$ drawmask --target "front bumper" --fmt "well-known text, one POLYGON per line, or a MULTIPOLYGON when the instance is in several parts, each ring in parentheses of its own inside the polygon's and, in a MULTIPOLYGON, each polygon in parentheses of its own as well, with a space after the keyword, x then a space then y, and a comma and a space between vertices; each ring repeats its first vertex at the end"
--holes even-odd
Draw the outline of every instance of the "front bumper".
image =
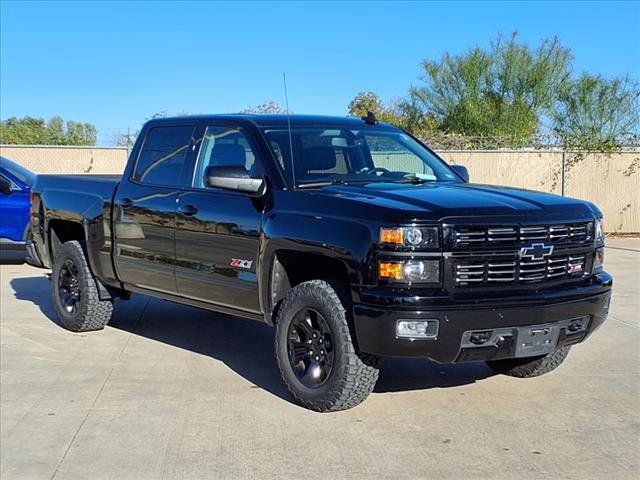
POLYGON ((558 325, 560 329, 556 348, 582 342, 606 320, 611 295, 612 277, 604 272, 594 276, 590 285, 576 289, 562 299, 558 298, 542 303, 532 298, 530 303, 522 302, 514 305, 506 300, 467 306, 438 304, 437 307, 406 308, 375 305, 361 303, 354 305, 354 324, 358 347, 361 351, 385 357, 425 357, 442 363, 495 360, 516 357, 515 336, 483 346, 474 347, 468 344, 469 332, 497 330, 540 325, 558 325), (438 319, 438 335, 429 339, 409 339, 396 337, 396 322, 401 320, 438 319), (585 316, 589 321, 585 328, 573 333, 569 330, 567 321, 585 316))

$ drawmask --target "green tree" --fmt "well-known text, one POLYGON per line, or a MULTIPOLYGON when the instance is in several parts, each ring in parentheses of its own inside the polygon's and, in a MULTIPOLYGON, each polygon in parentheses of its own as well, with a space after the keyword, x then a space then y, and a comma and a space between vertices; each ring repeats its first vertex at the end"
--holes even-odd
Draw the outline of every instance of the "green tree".
POLYGON ((13 117, 0 121, 0 143, 7 144, 42 145, 95 145, 97 136, 97 129, 93 124, 70 121, 65 122, 60 116, 53 117, 47 122, 41 118, 27 117, 20 118, 13 117))
POLYGON ((438 128, 438 123, 433 114, 424 112, 414 97, 410 96, 395 101, 390 108, 394 112, 394 116, 398 119, 396 125, 416 135, 424 135, 434 131, 438 128))
POLYGON ((377 119, 386 123, 390 123, 413 133, 417 133, 436 128, 436 124, 432 115, 426 114, 422 111, 412 96, 405 99, 397 99, 387 104, 382 101, 378 95, 373 92, 367 91, 363 91, 358 93, 348 105, 348 114, 351 116, 362 117, 366 116, 368 112, 374 113, 377 119))
POLYGON ((575 80, 566 84, 560 91, 556 109, 552 117, 554 131, 565 145, 572 148, 592 150, 610 150, 638 139, 640 126, 640 85, 627 77, 608 80, 599 75, 592 75, 585 73, 575 80))
POLYGON ((46 132, 47 138, 45 143, 52 145, 64 145, 66 141, 65 134, 65 124, 63 119, 59 116, 55 116, 50 119, 47 123, 46 128, 46 132))
POLYGON ((441 130, 452 133, 481 136, 509 136, 517 144, 526 143, 539 130, 542 116, 551 111, 554 103, 555 93, 569 79, 571 56, 570 51, 561 45, 557 38, 545 39, 535 50, 518 41, 517 33, 508 37, 498 36, 488 49, 473 48, 461 55, 453 56, 447 53, 436 61, 426 60, 422 62, 423 72, 421 78, 423 85, 411 89, 410 96, 421 111, 432 113, 437 121, 441 130))
POLYGON ((0 143, 7 144, 26 144, 30 145, 47 143, 45 142, 45 120, 26 116, 20 119, 13 117, 0 122, 0 143))
POLYGON ((66 132, 65 139, 67 145, 96 145, 97 131, 95 126, 91 124, 72 121, 66 121, 66 132))
POLYGON ((351 116, 361 117, 366 116, 368 112, 374 113, 378 119, 382 119, 385 114, 386 109, 378 95, 370 91, 362 91, 357 94, 348 106, 348 114, 351 116))
POLYGON ((272 100, 265 101, 266 102, 255 107, 250 107, 241 111, 240 113, 255 114, 283 114, 287 113, 286 108, 281 107, 278 103, 272 100))

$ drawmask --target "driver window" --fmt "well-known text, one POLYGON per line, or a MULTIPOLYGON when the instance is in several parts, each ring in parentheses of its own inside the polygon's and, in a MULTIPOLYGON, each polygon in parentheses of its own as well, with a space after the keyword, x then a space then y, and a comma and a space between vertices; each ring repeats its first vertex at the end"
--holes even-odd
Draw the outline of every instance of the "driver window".
POLYGON ((202 139, 192 185, 197 188, 204 188, 204 176, 208 166, 244 166, 251 178, 262 178, 263 172, 256 160, 256 156, 246 136, 240 127, 222 127, 208 126, 202 139))

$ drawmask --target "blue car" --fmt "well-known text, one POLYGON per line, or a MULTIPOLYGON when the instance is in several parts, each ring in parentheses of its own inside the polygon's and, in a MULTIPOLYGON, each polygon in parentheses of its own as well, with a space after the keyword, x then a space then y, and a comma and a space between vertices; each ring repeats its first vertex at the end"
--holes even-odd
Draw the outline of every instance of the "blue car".
POLYGON ((3 247, 9 245, 24 246, 30 239, 30 194, 36 178, 35 174, 18 164, 4 157, 0 157, 0 243, 3 247))

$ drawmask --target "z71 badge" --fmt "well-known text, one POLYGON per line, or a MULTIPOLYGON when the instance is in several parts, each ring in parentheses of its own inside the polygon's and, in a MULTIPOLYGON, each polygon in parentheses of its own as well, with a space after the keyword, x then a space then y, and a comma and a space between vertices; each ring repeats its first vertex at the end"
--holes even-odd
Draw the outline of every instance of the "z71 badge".
POLYGON ((240 268, 250 270, 252 266, 253 262, 253 260, 246 260, 242 259, 232 258, 230 264, 231 267, 240 268))

